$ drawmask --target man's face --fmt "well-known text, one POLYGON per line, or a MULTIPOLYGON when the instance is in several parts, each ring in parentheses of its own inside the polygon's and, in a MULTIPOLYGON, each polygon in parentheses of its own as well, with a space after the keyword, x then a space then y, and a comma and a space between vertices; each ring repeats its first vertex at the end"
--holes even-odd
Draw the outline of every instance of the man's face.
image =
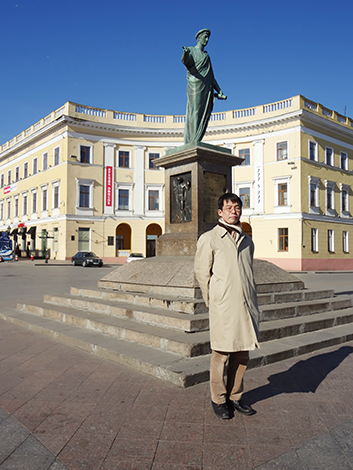
POLYGON ((234 203, 229 200, 224 200, 222 210, 218 210, 218 215, 223 218, 224 221, 229 224, 236 225, 239 223, 241 215, 242 215, 242 209, 239 205, 238 203, 234 203))

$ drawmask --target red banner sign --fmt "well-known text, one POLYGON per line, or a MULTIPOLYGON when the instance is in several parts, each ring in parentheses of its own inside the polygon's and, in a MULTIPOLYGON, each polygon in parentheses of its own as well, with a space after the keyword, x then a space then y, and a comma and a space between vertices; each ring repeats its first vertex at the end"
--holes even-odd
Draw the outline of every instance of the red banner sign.
POLYGON ((107 166, 106 169, 106 206, 112 206, 112 197, 113 179, 113 167, 111 166, 107 166))

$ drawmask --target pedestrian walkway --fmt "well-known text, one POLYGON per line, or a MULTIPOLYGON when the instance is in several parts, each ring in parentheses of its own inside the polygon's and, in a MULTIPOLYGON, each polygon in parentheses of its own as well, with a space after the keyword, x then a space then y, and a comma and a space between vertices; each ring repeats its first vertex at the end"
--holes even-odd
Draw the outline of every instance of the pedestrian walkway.
POLYGON ((11 324, 0 321, 0 381, 1 431, 2 440, 0 450, 0 469, 71 470, 102 470, 147 469, 194 470, 233 469, 240 470, 261 469, 300 470, 353 469, 353 396, 352 392, 353 368, 353 342, 247 372, 245 398, 258 412, 255 416, 247 417, 237 414, 230 421, 219 421, 211 411, 208 384, 201 384, 189 389, 182 389, 109 361, 100 359, 81 350, 61 344, 11 324))
MULTIPOLYGON (((4 321, 0 321, 0 470, 161 470, 329 470, 353 469, 353 342, 347 343, 246 372, 245 399, 258 411, 255 416, 247 417, 237 414, 230 421, 219 421, 213 414, 207 382, 188 389, 181 389, 152 377, 55 341, 4 321)), ((44 293, 65 293, 72 286, 93 287, 106 270, 56 266, 48 270, 40 267, 26 268, 18 264, 1 265, 1 307, 15 307, 18 301, 31 301, 42 297, 44 293)), ((319 274, 309 273, 299 275, 309 288, 334 288, 337 295, 352 294, 352 273, 319 274)))

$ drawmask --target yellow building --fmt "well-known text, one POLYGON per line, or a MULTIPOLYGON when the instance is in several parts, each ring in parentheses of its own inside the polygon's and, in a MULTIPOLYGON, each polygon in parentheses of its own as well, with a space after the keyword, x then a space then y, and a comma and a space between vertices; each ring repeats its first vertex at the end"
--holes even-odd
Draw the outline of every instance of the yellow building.
MULTIPOLYGON (((99 109, 68 102, 0 147, 0 231, 8 230, 25 253, 27 245, 41 255, 48 246, 52 257, 68 259, 79 250, 90 249, 106 261, 119 261, 131 251, 140 252, 148 256, 154 254, 155 240, 164 230, 164 171, 154 167, 154 160, 164 155, 166 150, 183 144, 184 116, 154 116, 99 109), (45 239, 46 232, 51 238, 45 239)), ((240 195, 244 205, 242 221, 245 230, 251 232, 256 246, 256 257, 266 259, 288 270, 353 269, 353 262, 348 249, 353 235, 351 211, 353 156, 353 120, 298 95, 286 100, 256 107, 213 114, 204 141, 216 145, 231 148, 234 154, 244 158, 244 164, 234 169, 233 191, 240 195)))

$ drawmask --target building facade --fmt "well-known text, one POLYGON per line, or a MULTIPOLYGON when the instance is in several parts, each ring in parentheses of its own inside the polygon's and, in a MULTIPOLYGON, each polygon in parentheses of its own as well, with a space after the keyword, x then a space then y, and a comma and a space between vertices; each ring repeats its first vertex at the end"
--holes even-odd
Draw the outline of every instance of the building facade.
MULTIPOLYGON (((92 250, 106 261, 123 261, 131 251, 141 252, 146 256, 154 256, 156 239, 164 231, 164 171, 155 167, 155 160, 164 155, 166 150, 183 144, 184 116, 154 116, 99 109, 68 102, 0 147, 0 231, 7 230, 24 255, 29 250, 41 255, 49 248, 52 258, 68 259, 79 250, 92 250)), ((353 261, 350 255, 350 245, 353 241, 352 195, 353 157, 353 120, 298 95, 287 100, 251 108, 212 114, 204 142, 230 148, 234 154, 244 159, 243 165, 233 168, 233 191, 241 197, 244 206, 242 220, 244 229, 253 236, 256 247, 256 257, 268 260, 288 270, 352 269, 353 261)))

